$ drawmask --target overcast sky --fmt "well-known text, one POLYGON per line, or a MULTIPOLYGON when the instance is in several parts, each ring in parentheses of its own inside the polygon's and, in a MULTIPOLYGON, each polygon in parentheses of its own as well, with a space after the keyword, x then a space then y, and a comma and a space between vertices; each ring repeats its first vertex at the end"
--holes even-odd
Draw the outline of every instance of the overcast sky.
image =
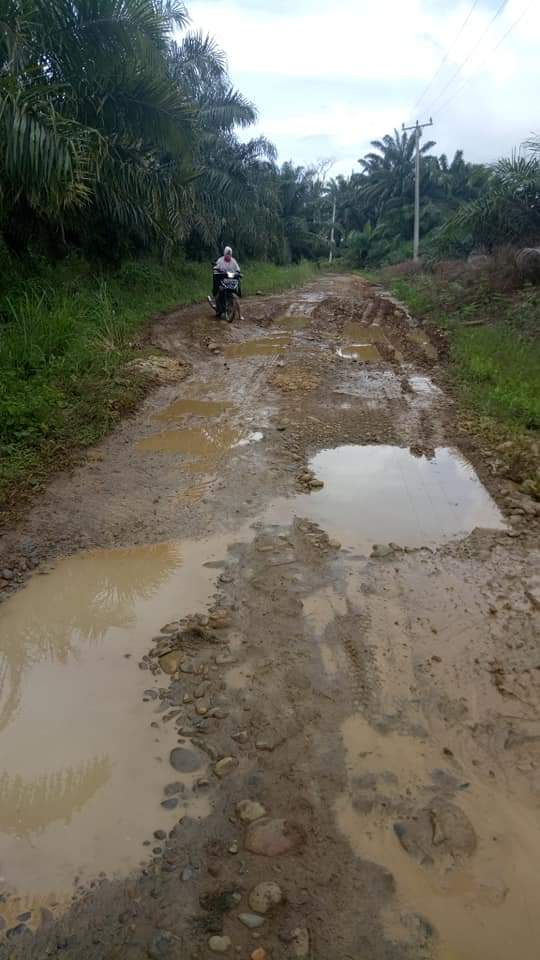
POLYGON ((458 42, 451 46, 475 0, 308 0, 187 0, 193 27, 212 33, 228 56, 231 79, 259 108, 259 122, 254 133, 263 133, 277 144, 281 160, 292 159, 305 165, 330 156, 336 160, 332 173, 349 173, 369 147, 369 142, 407 121, 433 116, 437 151, 451 154, 461 146, 470 160, 488 161, 509 153, 534 131, 540 132, 540 53, 540 0, 508 0, 486 35, 486 30, 502 0, 478 0, 458 42), (418 107, 414 107, 450 47, 450 53, 442 69, 418 107), (474 50, 456 79, 451 79, 461 63, 474 50), (497 49, 493 50, 513 24, 513 28, 497 49))

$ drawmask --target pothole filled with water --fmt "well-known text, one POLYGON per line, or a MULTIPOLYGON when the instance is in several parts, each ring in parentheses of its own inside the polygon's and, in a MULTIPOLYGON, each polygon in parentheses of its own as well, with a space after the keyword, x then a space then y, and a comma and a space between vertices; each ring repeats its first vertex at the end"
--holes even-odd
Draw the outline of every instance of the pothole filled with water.
POLYGON ((437 941, 434 955, 440 960, 505 960, 513 954, 523 959, 536 957, 540 923, 536 902, 536 874, 540 849, 537 808, 528 800, 507 795, 494 783, 468 773, 467 783, 447 798, 441 790, 439 776, 445 772, 451 783, 457 769, 440 770, 445 763, 443 745, 430 738, 413 737, 399 732, 381 732, 371 727, 361 715, 353 715, 341 726, 349 788, 335 803, 337 825, 358 857, 379 864, 391 873, 396 885, 396 905, 387 909, 385 924, 398 941, 406 932, 403 919, 418 912, 436 929, 437 941))
POLYGON ((505 525, 500 511, 479 480, 471 464, 454 448, 439 447, 432 458, 415 455, 410 449, 386 445, 351 446, 320 451, 311 461, 309 466, 325 487, 275 504, 268 515, 285 523, 290 522, 295 516, 308 518, 318 523, 329 535, 348 547, 369 551, 374 544, 387 544, 391 542, 410 547, 431 546, 468 535, 476 527, 504 529, 505 525))
POLYGON ((366 362, 374 362, 383 359, 377 347, 377 343, 387 343, 386 337, 379 326, 350 321, 344 325, 343 334, 343 342, 337 349, 337 355, 343 358, 366 362))
POLYGON ((156 828, 170 829, 183 813, 196 818, 209 814, 208 798, 192 791, 197 774, 180 774, 169 765, 169 752, 174 743, 174 723, 164 727, 159 723, 163 706, 157 696, 158 681, 138 664, 164 623, 205 610, 215 589, 215 570, 204 565, 225 555, 230 538, 217 536, 206 540, 90 552, 60 561, 48 576, 34 576, 27 586, 1 606, 0 791, 1 893, 9 899, 0 906, 0 914, 12 922, 21 911, 62 905, 72 895, 74 879, 86 884, 102 871, 109 875, 128 874, 145 856, 144 842, 156 828), (173 780, 183 783, 181 801, 175 812, 161 808, 164 787, 173 780))
POLYGON ((210 427, 203 426, 164 431, 145 438, 137 442, 137 449, 143 453, 182 454, 205 458, 213 458, 218 457, 238 444, 242 439, 243 431, 238 427, 223 424, 210 427))
POLYGON ((229 402, 223 402, 189 398, 182 398, 175 401, 163 410, 155 415, 156 420, 168 422, 174 422, 187 416, 203 417, 206 418, 217 417, 226 412, 231 410, 233 404, 229 402))
POLYGON ((283 352, 290 343, 290 337, 285 334, 281 335, 277 334, 276 335, 257 340, 246 341, 242 343, 234 343, 228 344, 224 347, 223 352, 224 356, 229 359, 241 359, 245 358, 271 356, 283 352))

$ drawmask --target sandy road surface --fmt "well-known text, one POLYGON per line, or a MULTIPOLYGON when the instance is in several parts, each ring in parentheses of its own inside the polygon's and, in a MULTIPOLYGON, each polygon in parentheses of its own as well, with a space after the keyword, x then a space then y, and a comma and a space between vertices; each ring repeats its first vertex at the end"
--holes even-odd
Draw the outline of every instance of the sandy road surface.
POLYGON ((474 442, 459 434, 436 348, 401 310, 358 278, 331 276, 290 294, 246 301, 240 327, 217 325, 202 306, 171 314, 156 323, 151 340, 167 360, 160 384, 141 408, 69 476, 59 476, 22 522, 2 538, 0 749, 0 956, 175 960, 223 955, 271 960, 306 957, 316 960, 537 960, 540 935, 537 870, 540 854, 540 697, 538 508, 507 481, 494 480, 474 442))

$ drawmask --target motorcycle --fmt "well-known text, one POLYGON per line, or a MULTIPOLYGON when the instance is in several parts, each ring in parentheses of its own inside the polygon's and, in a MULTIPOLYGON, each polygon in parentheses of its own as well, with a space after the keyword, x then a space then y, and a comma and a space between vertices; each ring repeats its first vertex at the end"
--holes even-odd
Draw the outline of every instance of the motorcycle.
POLYGON ((209 302, 215 311, 218 318, 224 317, 229 324, 240 319, 240 308, 238 295, 241 277, 241 273, 237 272, 230 272, 224 273, 222 272, 216 275, 219 277, 217 294, 215 300, 215 304, 209 297, 209 302))

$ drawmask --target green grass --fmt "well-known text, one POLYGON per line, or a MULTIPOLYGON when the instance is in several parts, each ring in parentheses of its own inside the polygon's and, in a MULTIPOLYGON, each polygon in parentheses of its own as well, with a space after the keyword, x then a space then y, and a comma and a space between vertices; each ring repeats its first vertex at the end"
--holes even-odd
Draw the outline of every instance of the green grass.
MULTIPOLYGON (((77 450, 89 446, 107 434, 122 415, 134 407, 146 391, 146 380, 128 365, 128 361, 138 355, 133 342, 149 318, 157 312, 203 300, 211 283, 209 265, 179 261, 164 265, 152 260, 127 262, 113 273, 96 274, 85 261, 67 260, 56 266, 46 263, 34 264, 31 270, 5 261, 1 264, 0 315, 0 507, 10 508, 32 488, 38 488, 52 470, 70 461, 77 450)), ((302 283, 314 276, 318 265, 306 263, 286 267, 263 263, 245 264, 244 294, 276 292, 302 283)))
POLYGON ((459 388, 463 401, 479 413, 493 418, 518 431, 540 429, 540 341, 538 337, 540 326, 540 292, 531 287, 510 295, 492 293, 484 287, 480 290, 428 274, 385 281, 397 298, 408 306, 412 314, 448 332, 452 373, 459 388))

